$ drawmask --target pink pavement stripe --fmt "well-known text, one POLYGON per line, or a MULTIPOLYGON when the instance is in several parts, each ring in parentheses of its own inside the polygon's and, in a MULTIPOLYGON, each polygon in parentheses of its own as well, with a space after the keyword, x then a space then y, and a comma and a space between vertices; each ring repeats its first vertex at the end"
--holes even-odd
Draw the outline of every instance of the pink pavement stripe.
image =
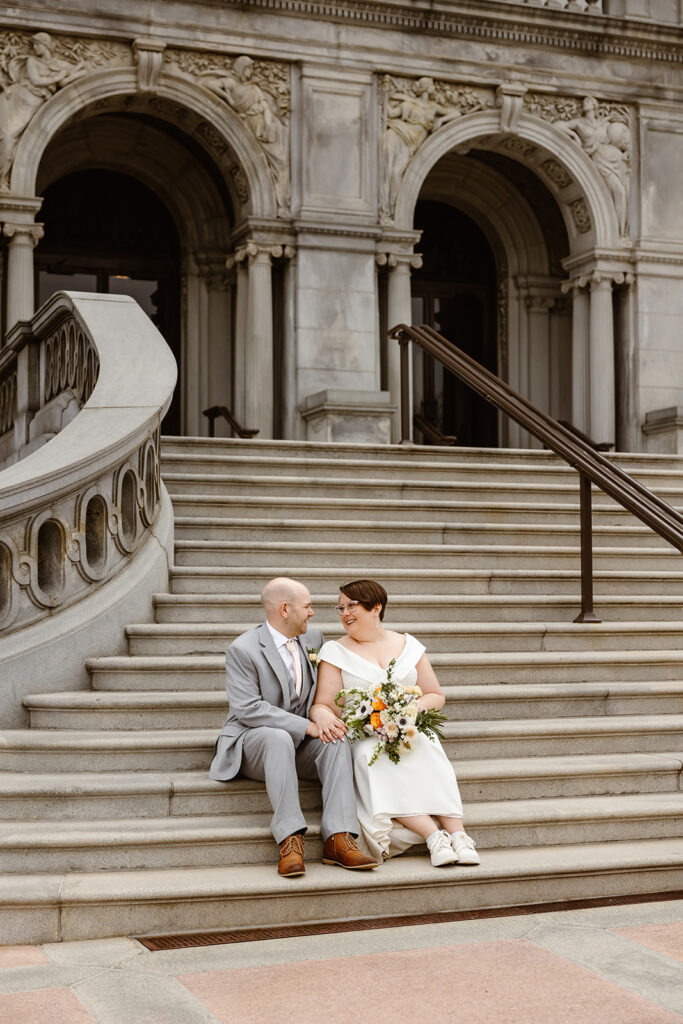
POLYGON ((615 933, 639 943, 656 951, 664 953, 678 960, 683 962, 683 921, 669 923, 643 926, 625 927, 611 930, 615 933))
POLYGON ((38 946, 21 945, 17 946, 12 946, 0 947, 0 969, 10 968, 48 963, 50 962, 48 958, 42 950, 38 946))
POLYGON ((394 1024, 398 1021, 427 1021, 431 1024, 453 1024, 454 1019, 474 1024, 629 1024, 681 1024, 680 1017, 522 938, 506 941, 458 945, 454 947, 391 952, 263 967, 187 974, 177 978, 224 1024, 268 1024, 288 1018, 335 1024, 370 1021, 374 1024, 394 1024))
POLYGON ((0 1021, 4 1024, 96 1024, 95 1020, 85 1009, 74 993, 67 989, 62 988, 0 995, 0 1021))

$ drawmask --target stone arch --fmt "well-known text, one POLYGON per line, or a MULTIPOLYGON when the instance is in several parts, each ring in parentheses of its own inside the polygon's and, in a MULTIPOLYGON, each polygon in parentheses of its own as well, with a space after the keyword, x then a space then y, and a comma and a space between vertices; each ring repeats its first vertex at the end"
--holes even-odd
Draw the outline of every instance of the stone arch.
POLYGON ((473 148, 499 150, 522 162, 539 176, 556 198, 566 226, 572 256, 594 249, 615 249, 621 244, 616 211, 606 183, 583 150, 555 127, 530 114, 522 114, 513 131, 501 130, 499 110, 487 110, 474 113, 453 121, 434 132, 420 148, 405 173, 398 192, 394 221, 396 228, 411 229, 415 205, 427 175, 440 159, 453 150, 466 151, 473 148), (544 167, 547 161, 555 161, 567 174, 567 184, 561 187, 544 167), (584 203, 591 226, 578 225, 574 211, 576 203, 584 203))
POLYGON ((57 179, 78 171, 99 168, 114 170, 135 177, 158 195, 173 217, 182 245, 189 251, 213 249, 225 244, 231 230, 224 199, 211 175, 180 143, 160 127, 125 116, 113 113, 106 118, 86 118, 63 127, 45 148, 38 173, 37 186, 40 194, 57 179), (174 168, 178 173, 169 174, 169 168, 174 168))
POLYGON ((171 71, 162 71, 154 94, 139 92, 135 67, 118 67, 93 71, 55 93, 36 113, 24 132, 16 151, 9 184, 13 193, 27 197, 35 194, 39 167, 45 148, 60 129, 72 118, 86 115, 89 109, 97 104, 98 112, 108 109, 114 110, 128 99, 143 105, 154 101, 161 118, 172 121, 174 108, 188 112, 187 124, 182 126, 206 149, 223 172, 228 187, 235 193, 228 167, 236 162, 245 176, 249 197, 243 206, 244 214, 255 217, 274 218, 278 212, 275 191, 265 156, 256 140, 231 110, 207 89, 171 71), (164 100, 169 106, 165 113, 161 106, 164 100))

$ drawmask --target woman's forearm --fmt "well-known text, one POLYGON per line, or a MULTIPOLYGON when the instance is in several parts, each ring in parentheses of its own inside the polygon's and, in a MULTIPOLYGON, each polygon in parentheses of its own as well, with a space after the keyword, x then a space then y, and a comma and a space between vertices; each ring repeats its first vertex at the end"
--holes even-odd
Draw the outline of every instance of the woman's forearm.
POLYGON ((443 706, 445 702, 445 696, 441 693, 434 693, 430 692, 422 695, 416 702, 419 710, 433 709, 440 710, 443 706))

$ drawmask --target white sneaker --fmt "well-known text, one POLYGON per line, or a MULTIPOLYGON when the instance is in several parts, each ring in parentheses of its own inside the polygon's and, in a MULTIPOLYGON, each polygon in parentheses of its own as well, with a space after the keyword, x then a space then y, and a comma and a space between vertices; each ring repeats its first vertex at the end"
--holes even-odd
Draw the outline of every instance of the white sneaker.
POLYGON ((430 836, 428 842, 432 865, 436 867, 456 863, 458 858, 451 844, 450 838, 447 832, 443 831, 439 831, 430 836))
POLYGON ((455 833, 449 837, 450 846, 456 857, 458 863, 465 865, 480 865, 480 858, 475 848, 477 843, 463 831, 455 833))

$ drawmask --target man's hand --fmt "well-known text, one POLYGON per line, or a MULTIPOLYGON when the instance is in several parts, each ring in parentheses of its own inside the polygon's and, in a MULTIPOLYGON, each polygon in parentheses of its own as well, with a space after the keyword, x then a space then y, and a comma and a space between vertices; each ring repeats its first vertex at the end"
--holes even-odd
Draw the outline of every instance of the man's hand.
POLYGON ((315 738, 319 738, 319 729, 315 722, 309 720, 305 735, 310 736, 315 738))
POLYGON ((336 742, 337 739, 343 740, 347 732, 347 726, 332 710, 323 705, 316 705, 311 711, 319 731, 319 737, 322 742, 336 742))

